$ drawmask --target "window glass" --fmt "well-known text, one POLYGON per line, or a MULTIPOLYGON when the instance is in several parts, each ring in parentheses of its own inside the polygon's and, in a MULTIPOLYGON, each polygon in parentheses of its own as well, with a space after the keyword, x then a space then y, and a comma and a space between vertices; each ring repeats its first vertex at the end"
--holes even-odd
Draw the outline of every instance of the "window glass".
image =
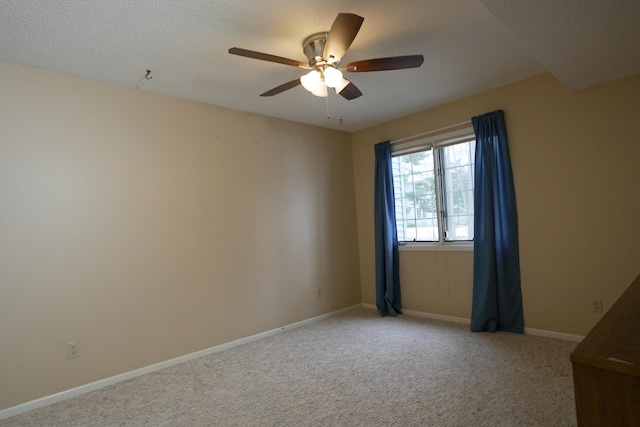
POLYGON ((414 152, 394 156, 392 160, 397 228, 399 241, 410 242, 439 242, 468 241, 473 240, 474 232, 473 216, 474 208, 473 193, 475 140, 454 143, 434 145, 427 144, 414 148, 414 152))
POLYGON ((392 165, 394 177, 394 187, 398 240, 403 241, 438 241, 439 237, 438 227, 433 227, 434 220, 437 225, 437 202, 433 152, 431 149, 392 158, 392 165))
POLYGON ((473 187, 474 169, 475 141, 471 141, 447 146, 441 148, 442 167, 444 172, 444 179, 442 184, 444 197, 443 203, 444 207, 444 239, 449 241, 472 240, 474 235, 473 225, 474 199, 473 187))

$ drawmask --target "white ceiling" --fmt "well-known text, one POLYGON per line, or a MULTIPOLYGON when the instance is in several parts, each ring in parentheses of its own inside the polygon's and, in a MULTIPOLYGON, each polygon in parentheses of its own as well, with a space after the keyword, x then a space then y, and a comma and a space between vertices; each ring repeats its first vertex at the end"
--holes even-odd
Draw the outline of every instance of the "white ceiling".
POLYGON ((115 0, 105 1, 73 0, 3 0, 0 4, 0 58, 7 61, 143 90, 161 93, 231 108, 330 128, 353 131, 498 86, 549 71, 572 90, 640 73, 640 0, 408 0, 400 1, 378 0, 327 1, 295 0, 115 0), (365 18, 363 26, 341 63, 380 57, 421 54, 426 58, 422 68, 351 74, 347 76, 364 94, 351 102, 331 92, 327 99, 315 97, 300 86, 272 97, 259 97, 262 92, 303 75, 304 69, 227 54, 230 47, 240 47, 306 62, 301 43, 310 34, 329 29, 338 12, 353 12, 365 18), (143 79, 147 69, 151 70, 151 80, 143 79))

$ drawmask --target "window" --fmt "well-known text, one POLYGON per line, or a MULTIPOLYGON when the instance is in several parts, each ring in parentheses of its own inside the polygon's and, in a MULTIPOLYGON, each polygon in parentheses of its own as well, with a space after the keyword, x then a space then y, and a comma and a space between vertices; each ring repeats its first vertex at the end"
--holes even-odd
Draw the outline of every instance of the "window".
POLYGON ((392 162, 398 239, 402 242, 436 242, 440 243, 472 241, 474 236, 473 199, 475 140, 472 130, 465 130, 429 139, 394 145, 392 162))

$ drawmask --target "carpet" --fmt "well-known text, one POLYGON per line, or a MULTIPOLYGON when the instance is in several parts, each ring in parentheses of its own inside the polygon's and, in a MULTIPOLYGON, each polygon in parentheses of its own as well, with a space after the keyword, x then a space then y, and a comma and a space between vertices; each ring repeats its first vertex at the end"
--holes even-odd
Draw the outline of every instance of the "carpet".
POLYGON ((576 417, 569 355, 577 343, 542 337, 504 333, 471 333, 467 325, 405 315, 381 318, 372 309, 358 309, 331 318, 145 375, 2 421, 0 427, 39 426, 147 426, 151 427, 206 426, 487 426, 576 426, 576 417))

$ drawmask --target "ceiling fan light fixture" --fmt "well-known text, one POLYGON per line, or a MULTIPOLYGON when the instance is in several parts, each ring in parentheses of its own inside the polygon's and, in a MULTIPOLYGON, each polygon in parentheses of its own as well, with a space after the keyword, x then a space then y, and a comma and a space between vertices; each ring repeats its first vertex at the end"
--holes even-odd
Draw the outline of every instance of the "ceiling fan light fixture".
POLYGON ((320 97, 327 97, 328 95, 327 87, 325 83, 324 82, 320 82, 317 86, 314 91, 310 92, 314 95, 320 97))
POLYGON ((314 92, 321 84, 322 76, 318 70, 313 70, 307 74, 300 77, 300 81, 304 88, 310 92, 314 92))
POLYGON ((343 76, 341 71, 331 66, 327 66, 324 70, 324 80, 327 87, 335 87, 341 83, 343 79, 343 76))

